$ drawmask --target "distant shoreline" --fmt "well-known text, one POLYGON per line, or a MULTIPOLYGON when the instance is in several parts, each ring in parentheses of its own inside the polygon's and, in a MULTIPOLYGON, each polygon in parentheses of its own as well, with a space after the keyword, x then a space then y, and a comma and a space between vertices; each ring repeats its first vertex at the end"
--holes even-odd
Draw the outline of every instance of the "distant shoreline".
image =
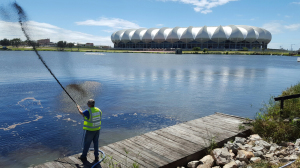
MULTIPOLYGON (((154 51, 156 50, 146 51, 126 50, 105 49, 93 48, 68 48, 60 49, 56 47, 38 47, 37 50, 40 51, 49 51, 70 52, 97 52, 118 53, 141 53, 162 54, 175 54, 175 51, 154 51)), ((203 51, 182 51, 182 54, 208 54, 227 55, 268 55, 289 56, 300 56, 300 54, 293 54, 286 52, 270 51, 266 50, 264 51, 209 51, 204 53, 203 51)), ((0 49, 0 51, 33 51, 33 49, 28 47, 18 47, 20 48, 12 47, 8 47, 8 50, 0 49)))

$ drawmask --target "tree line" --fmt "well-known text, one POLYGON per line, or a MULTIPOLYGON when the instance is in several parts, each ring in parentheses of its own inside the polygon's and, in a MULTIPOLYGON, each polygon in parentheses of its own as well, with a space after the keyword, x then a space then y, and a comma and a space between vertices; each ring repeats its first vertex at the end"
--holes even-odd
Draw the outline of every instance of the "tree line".
MULTIPOLYGON (((65 41, 58 41, 57 43, 57 47, 61 49, 59 50, 64 50, 65 47, 67 47, 71 48, 71 51, 74 46, 74 43, 68 43, 65 41)), ((79 45, 76 46, 79 47, 79 45)))
MULTIPOLYGON (((27 40, 23 41, 19 38, 15 38, 10 40, 6 38, 5 38, 1 40, 0 41, 0 45, 5 46, 10 46, 17 47, 17 48, 22 45, 24 46, 25 45, 29 46, 34 45, 35 47, 39 47, 39 43, 38 43, 34 41, 29 41, 27 40)), ((57 42, 56 46, 62 50, 66 47, 72 48, 73 46, 74 48, 74 43, 68 43, 65 41, 60 41, 58 42, 57 42)))
POLYGON ((15 38, 10 40, 6 38, 5 38, 1 40, 0 41, 0 45, 5 46, 13 46, 18 48, 19 46, 24 45, 22 46, 26 45, 30 45, 39 46, 39 44, 37 42, 33 41, 29 41, 27 40, 23 41, 19 38, 15 38))

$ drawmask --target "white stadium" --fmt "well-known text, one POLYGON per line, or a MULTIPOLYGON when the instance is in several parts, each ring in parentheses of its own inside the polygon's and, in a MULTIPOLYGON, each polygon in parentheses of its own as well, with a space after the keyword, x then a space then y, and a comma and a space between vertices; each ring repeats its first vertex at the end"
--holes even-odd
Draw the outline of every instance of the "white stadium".
POLYGON ((270 32, 262 28, 252 26, 240 25, 229 25, 229 26, 207 27, 209 26, 197 27, 193 27, 191 26, 186 28, 180 27, 170 28, 166 27, 160 28, 152 28, 148 29, 144 28, 136 29, 128 29, 120 30, 115 32, 111 35, 111 39, 114 44, 114 48, 128 48, 132 49, 153 48, 174 48, 191 49, 195 47, 205 48, 217 50, 232 49, 243 49, 245 46, 249 49, 257 48, 255 49, 266 49, 268 45, 272 38, 272 36, 270 32))

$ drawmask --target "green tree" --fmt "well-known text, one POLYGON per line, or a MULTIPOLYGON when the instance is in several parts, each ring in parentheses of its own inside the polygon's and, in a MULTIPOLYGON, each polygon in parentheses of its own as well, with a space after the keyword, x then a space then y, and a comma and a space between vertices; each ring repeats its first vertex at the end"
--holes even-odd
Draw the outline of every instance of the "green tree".
POLYGON ((245 51, 248 51, 248 48, 247 47, 243 47, 244 52, 245 51))
POLYGON ((67 46, 67 42, 65 41, 61 41, 57 42, 57 47, 59 47, 61 51, 65 49, 64 48, 67 46))
POLYGON ((71 52, 73 47, 74 47, 74 43, 68 43, 68 47, 71 48, 71 52))
POLYGON ((4 46, 9 46, 10 45, 10 41, 8 39, 4 38, 4 39, 0 41, 1 45, 4 46))
POLYGON ((14 46, 18 48, 18 47, 21 43, 22 42, 20 38, 15 38, 11 40, 10 41, 12 46, 14 46))
POLYGON ((80 47, 78 42, 77 45, 78 50, 79 52, 79 47, 80 47))
POLYGON ((195 47, 191 50, 196 51, 200 51, 202 49, 199 47, 195 47))
POLYGON ((204 54, 206 52, 208 52, 208 50, 209 49, 205 48, 203 50, 204 54))

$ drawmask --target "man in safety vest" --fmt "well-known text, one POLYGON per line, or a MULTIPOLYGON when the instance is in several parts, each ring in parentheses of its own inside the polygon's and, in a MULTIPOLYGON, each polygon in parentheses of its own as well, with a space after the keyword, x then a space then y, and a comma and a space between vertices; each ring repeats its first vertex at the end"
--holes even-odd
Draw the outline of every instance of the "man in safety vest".
POLYGON ((87 153, 89 150, 90 145, 93 140, 94 148, 94 152, 95 158, 94 162, 98 162, 99 161, 98 142, 99 135, 101 126, 101 122, 102 112, 99 108, 95 107, 94 108, 95 102, 93 99, 89 99, 87 103, 89 109, 82 111, 79 105, 77 105, 78 110, 80 114, 84 117, 84 122, 83 129, 86 131, 84 139, 84 148, 82 154, 79 158, 79 159, 83 161, 87 161, 87 153))

